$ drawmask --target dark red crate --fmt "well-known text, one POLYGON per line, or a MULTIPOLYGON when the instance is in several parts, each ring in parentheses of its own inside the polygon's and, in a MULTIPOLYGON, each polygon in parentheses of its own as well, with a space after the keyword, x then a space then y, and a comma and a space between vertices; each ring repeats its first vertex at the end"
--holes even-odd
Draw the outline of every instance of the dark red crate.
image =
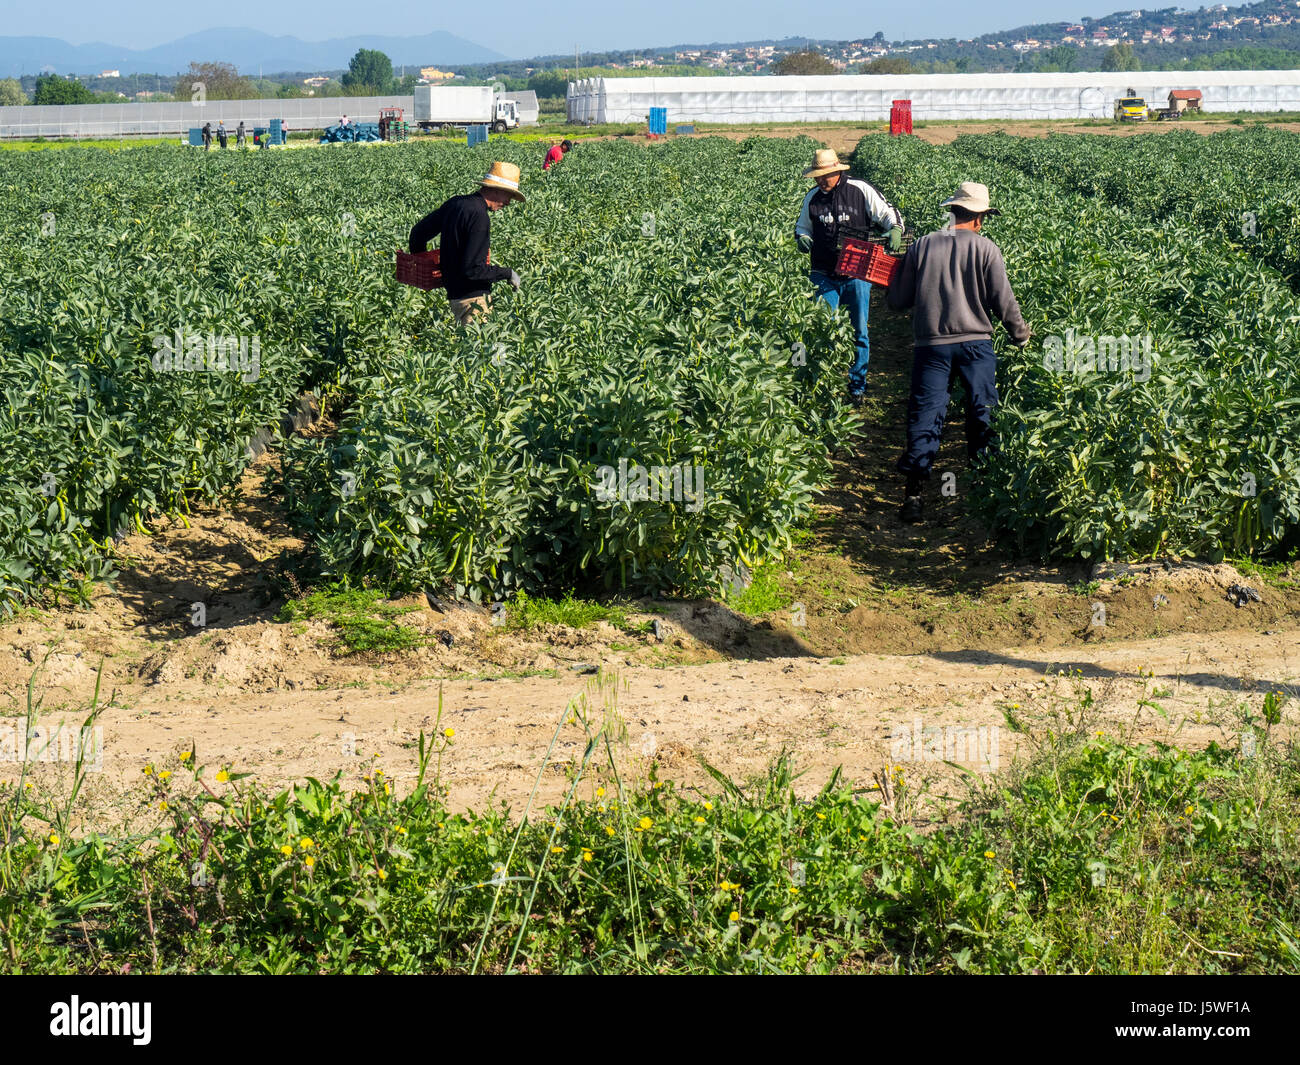
POLYGON ((888 288, 901 264, 901 259, 889 254, 879 244, 848 238, 842 242, 835 270, 837 275, 865 280, 888 288))
POLYGON ((442 287, 444 283, 440 267, 439 249, 434 249, 419 253, 410 253, 398 250, 395 277, 398 282, 416 287, 426 291, 442 287))

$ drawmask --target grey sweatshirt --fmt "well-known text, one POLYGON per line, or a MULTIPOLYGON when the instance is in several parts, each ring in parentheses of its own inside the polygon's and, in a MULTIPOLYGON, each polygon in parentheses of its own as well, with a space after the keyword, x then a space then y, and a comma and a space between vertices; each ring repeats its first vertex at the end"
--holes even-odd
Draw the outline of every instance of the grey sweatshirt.
POLYGON ((887 304, 896 311, 915 307, 913 317, 914 345, 929 346, 992 339, 992 315, 1001 321, 1016 342, 1023 342, 1030 334, 1009 283, 1001 250, 989 239, 969 229, 941 230, 924 236, 907 251, 897 276, 887 291, 887 304))

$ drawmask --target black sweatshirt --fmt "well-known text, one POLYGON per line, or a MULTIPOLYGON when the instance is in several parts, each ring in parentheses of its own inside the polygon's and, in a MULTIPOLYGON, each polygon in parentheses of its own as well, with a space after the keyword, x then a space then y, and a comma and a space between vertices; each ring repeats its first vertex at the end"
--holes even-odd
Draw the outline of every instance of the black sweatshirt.
POLYGON ((489 249, 489 211, 482 195, 476 193, 451 198, 416 224, 409 236, 409 252, 424 252, 431 238, 440 234, 440 266, 449 299, 461 300, 486 294, 494 282, 510 279, 511 270, 487 264, 489 249))

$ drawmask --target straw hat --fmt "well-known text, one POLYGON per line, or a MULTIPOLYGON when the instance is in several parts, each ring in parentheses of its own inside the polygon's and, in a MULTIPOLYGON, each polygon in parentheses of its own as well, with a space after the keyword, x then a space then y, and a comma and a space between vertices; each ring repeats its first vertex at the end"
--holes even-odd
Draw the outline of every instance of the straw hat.
POLYGON ((989 193, 986 185, 975 182, 962 182, 955 194, 940 205, 944 207, 957 206, 973 213, 980 214, 999 215, 1000 211, 990 207, 989 193))
POLYGON ((841 163, 836 152, 832 149, 818 149, 815 153, 813 165, 803 172, 803 177, 810 177, 815 178, 835 172, 846 171, 850 169, 849 164, 841 163))
POLYGON ((519 191, 520 185, 520 171, 518 166, 510 162, 493 162, 489 171, 480 182, 482 187, 504 190, 522 203, 526 197, 519 191))

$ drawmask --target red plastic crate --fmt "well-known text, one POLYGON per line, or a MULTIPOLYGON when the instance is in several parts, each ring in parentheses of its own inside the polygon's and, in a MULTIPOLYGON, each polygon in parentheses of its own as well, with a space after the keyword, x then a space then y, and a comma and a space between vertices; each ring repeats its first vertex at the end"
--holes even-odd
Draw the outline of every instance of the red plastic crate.
POLYGON ((443 287, 444 282, 440 268, 439 249, 434 249, 419 253, 410 253, 398 250, 395 275, 398 282, 426 290, 443 287))
POLYGON ((849 238, 843 240, 837 261, 835 271, 838 276, 852 277, 888 287, 900 266, 902 260, 886 252, 880 245, 849 238))

